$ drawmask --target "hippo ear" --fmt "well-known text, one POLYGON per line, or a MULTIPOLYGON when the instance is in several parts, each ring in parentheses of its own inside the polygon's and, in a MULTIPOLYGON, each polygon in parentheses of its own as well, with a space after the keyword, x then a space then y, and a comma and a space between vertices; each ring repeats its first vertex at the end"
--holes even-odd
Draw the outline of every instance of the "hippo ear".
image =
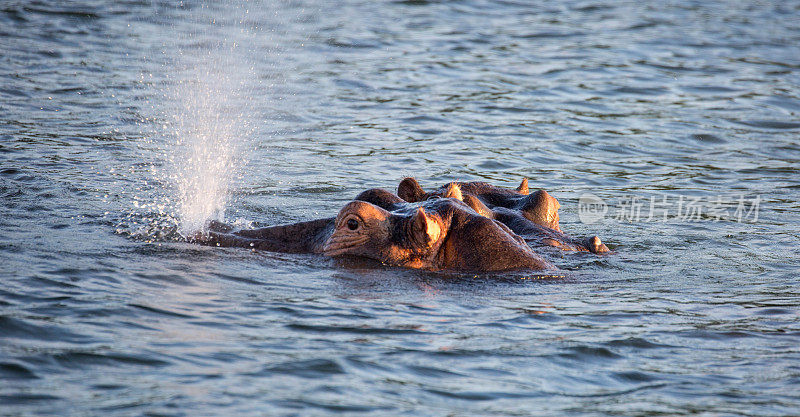
POLYGON ((524 177, 521 183, 516 189, 517 192, 524 195, 528 195, 529 193, 528 179, 524 177))
POLYGON ((437 241, 441 235, 441 228, 439 224, 420 207, 417 210, 412 217, 411 222, 411 233, 414 240, 424 246, 428 246, 437 241))
POLYGON ((522 200, 523 202, 521 209, 523 216, 534 223, 560 231, 558 210, 560 205, 556 199, 543 190, 538 190, 522 200))
POLYGON ((590 252, 597 254, 610 252, 609 248, 604 244, 602 242, 598 236, 591 236, 593 237, 586 238, 583 243, 588 248, 590 252))
POLYGON ((398 187, 397 195, 404 200, 408 202, 418 202, 424 199, 425 192, 419 184, 416 179, 408 177, 402 180, 398 187))
POLYGON ((442 198, 454 198, 458 200, 463 201, 463 197, 460 186, 456 183, 449 183, 442 198))

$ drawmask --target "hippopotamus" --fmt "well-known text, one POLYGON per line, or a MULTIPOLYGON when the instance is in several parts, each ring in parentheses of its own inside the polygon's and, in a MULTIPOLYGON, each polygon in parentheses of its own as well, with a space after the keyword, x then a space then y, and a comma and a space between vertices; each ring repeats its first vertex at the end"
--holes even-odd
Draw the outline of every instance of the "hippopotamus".
POLYGON ((257 229, 233 231, 232 227, 216 222, 210 223, 209 232, 196 234, 189 240, 210 245, 249 248, 277 252, 316 253, 334 257, 346 255, 370 258, 392 266, 431 270, 490 271, 517 269, 555 269, 554 265, 535 252, 534 247, 549 246, 569 250, 603 253, 609 250, 596 236, 581 240, 570 237, 561 231, 558 214, 559 202, 543 190, 529 194, 527 178, 515 191, 480 182, 450 183, 426 194, 414 178, 406 178, 399 185, 397 194, 378 188, 366 190, 343 207, 336 217, 257 229))
POLYGON ((243 247, 276 252, 317 253, 332 257, 346 255, 370 258, 387 265, 426 270, 491 271, 518 269, 557 269, 554 265, 533 251, 526 242, 501 222, 479 214, 461 200, 453 198, 430 198, 412 205, 384 189, 372 189, 364 192, 342 208, 336 217, 258 229, 234 231, 231 227, 217 222, 210 224, 210 232, 194 235, 190 240, 203 244, 232 247, 243 247))
POLYGON ((519 186, 513 190, 494 186, 484 182, 452 182, 430 192, 425 192, 415 178, 404 178, 399 185, 397 195, 406 202, 417 202, 438 198, 453 198, 461 200, 479 214, 498 221, 510 228, 514 233, 525 239, 528 244, 535 246, 553 246, 564 250, 587 251, 598 254, 609 252, 608 247, 596 236, 580 239, 573 238, 563 233, 560 227, 558 210, 560 206, 559 202, 543 189, 530 194, 528 181, 525 177, 519 186))

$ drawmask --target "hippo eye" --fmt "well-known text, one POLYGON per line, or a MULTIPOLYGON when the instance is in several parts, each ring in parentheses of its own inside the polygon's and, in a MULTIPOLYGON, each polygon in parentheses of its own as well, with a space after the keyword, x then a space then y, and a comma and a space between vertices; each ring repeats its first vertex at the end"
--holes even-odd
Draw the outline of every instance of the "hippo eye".
POLYGON ((346 224, 347 224, 348 229, 355 231, 358 227, 359 226, 358 222, 354 219, 349 219, 346 224))

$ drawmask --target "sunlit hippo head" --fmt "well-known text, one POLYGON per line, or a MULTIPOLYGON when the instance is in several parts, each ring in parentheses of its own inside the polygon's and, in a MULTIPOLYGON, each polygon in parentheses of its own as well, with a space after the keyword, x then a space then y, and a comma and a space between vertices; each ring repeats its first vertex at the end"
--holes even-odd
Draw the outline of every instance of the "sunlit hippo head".
POLYGON ((354 201, 346 205, 337 216, 332 233, 323 246, 323 254, 330 256, 351 255, 374 259, 389 265, 432 270, 444 269, 478 271, 492 271, 523 268, 532 269, 550 269, 555 267, 540 257, 527 246, 525 242, 500 222, 481 216, 460 200, 448 197, 429 200, 416 205, 407 205, 391 212, 370 203, 362 201, 354 201))
POLYGON ((367 257, 387 264, 415 268, 423 268, 433 264, 444 237, 445 221, 435 213, 427 213, 421 206, 409 215, 397 215, 370 203, 361 201, 354 201, 345 205, 336 218, 334 231, 323 247, 323 253, 329 256, 350 255, 367 257))
POLYGON ((424 191, 415 178, 406 178, 398 185, 398 196, 409 202, 417 202, 439 197, 447 197, 456 198, 463 201, 479 213, 488 217, 492 217, 492 208, 501 207, 516 210, 533 223, 559 231, 560 229, 558 212, 560 205, 558 201, 544 190, 537 190, 530 194, 528 181, 525 177, 515 190, 495 186, 482 182, 451 182, 429 192, 424 191))
POLYGON ((567 236, 561 231, 559 214, 560 202, 543 189, 530 192, 528 179, 523 179, 518 187, 514 189, 500 187, 481 182, 451 182, 426 193, 415 178, 404 178, 399 185, 397 195, 403 200, 409 202, 420 202, 438 198, 454 198, 462 201, 477 213, 485 217, 498 220, 508 226, 516 233, 530 237, 529 242, 537 241, 549 246, 554 246, 567 250, 589 251, 595 253, 605 253, 610 251, 596 236, 586 239, 574 239, 567 236))

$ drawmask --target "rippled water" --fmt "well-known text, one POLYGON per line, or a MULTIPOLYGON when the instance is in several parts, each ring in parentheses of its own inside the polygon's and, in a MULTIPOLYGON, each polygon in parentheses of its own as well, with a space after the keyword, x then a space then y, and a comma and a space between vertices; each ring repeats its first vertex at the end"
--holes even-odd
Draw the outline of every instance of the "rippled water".
POLYGON ((240 3, 85 1, 0 1, 0 414, 7 415, 480 415, 797 415, 800 408, 800 255, 800 175, 800 2, 647 2, 383 1, 240 3), (181 180, 191 178, 190 145, 200 143, 227 154, 209 163, 222 194, 200 217, 214 213, 240 225, 269 225, 329 216, 364 188, 394 188, 403 176, 414 175, 428 188, 452 180, 483 180, 514 187, 523 175, 561 200, 563 230, 576 235, 598 234, 617 252, 611 256, 552 254, 564 278, 526 281, 515 275, 477 277, 409 271, 324 258, 193 246, 179 241, 181 180), (759 202, 757 219, 698 217, 615 218, 634 197, 649 201, 721 200, 759 202), (588 192, 607 202, 609 213, 594 225, 579 222, 578 198, 588 192))

